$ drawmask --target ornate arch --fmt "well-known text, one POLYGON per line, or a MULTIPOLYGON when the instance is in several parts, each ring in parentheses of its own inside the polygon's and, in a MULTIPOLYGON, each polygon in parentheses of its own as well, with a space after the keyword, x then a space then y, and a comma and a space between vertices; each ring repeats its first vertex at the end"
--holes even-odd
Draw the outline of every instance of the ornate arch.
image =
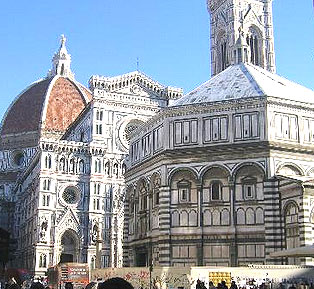
POLYGON ((228 42, 226 30, 222 29, 215 35, 217 35, 215 40, 216 46, 216 69, 218 69, 218 71, 222 71, 226 68, 227 68, 229 62, 228 57, 228 42))
POLYGON ((200 179, 202 183, 203 181, 204 175, 210 170, 215 168, 220 169, 225 172, 227 177, 229 178, 231 176, 231 172, 230 171, 226 166, 222 165, 210 165, 208 166, 207 166, 201 170, 200 175, 200 179))
POLYGON ((286 202, 282 209, 282 211, 285 217, 288 208, 292 205, 294 205, 297 209, 299 213, 300 209, 299 206, 295 200, 290 200, 286 202))
POLYGON ((266 173, 265 169, 261 164, 254 162, 245 162, 237 165, 233 168, 232 175, 232 179, 235 179, 237 175, 241 169, 247 166, 252 166, 259 170, 262 174, 263 175, 263 179, 265 179, 266 175, 266 173))
POLYGON ((251 59, 250 60, 252 64, 257 65, 262 67, 264 63, 263 46, 263 36, 261 30, 256 25, 252 24, 248 29, 247 31, 247 35, 246 39, 247 43, 250 48, 251 59))
MULTIPOLYGON (((276 170, 276 174, 279 174, 280 170, 281 170, 285 167, 286 167, 292 170, 292 171, 296 170, 295 171, 300 174, 299 175, 304 176, 305 174, 304 170, 298 165, 294 163, 288 162, 283 163, 279 164, 276 170)), ((297 175, 299 174, 295 174, 297 175)))
POLYGON ((200 180, 196 171, 196 170, 190 167, 180 167, 172 170, 168 176, 168 185, 171 186, 171 181, 172 183, 173 178, 177 173, 182 172, 187 172, 191 173, 194 178, 196 183, 199 183, 199 179, 200 180))
POLYGON ((81 241, 82 241, 80 237, 79 233, 70 228, 65 228, 64 230, 60 232, 57 238, 58 253, 58 257, 59 261, 62 261, 62 254, 66 254, 71 255, 72 253, 73 258, 73 262, 78 262, 80 261, 81 241), (71 246, 70 242, 73 241, 72 245, 71 246), (66 243, 69 241, 69 244, 66 243))
POLYGON ((137 194, 141 189, 141 185, 144 185, 146 188, 147 192, 149 191, 150 187, 150 183, 148 178, 146 177, 141 177, 136 183, 136 188, 137 194))

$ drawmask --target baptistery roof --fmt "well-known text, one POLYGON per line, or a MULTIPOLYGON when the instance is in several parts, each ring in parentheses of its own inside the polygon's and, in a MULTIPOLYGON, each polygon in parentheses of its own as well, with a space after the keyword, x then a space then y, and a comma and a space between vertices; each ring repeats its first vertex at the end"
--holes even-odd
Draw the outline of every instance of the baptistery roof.
POLYGON ((314 103, 314 91, 277 75, 257 66, 247 63, 240 63, 231 66, 226 69, 181 98, 174 102, 171 106, 178 106, 194 104, 208 103, 220 101, 231 100, 254 97, 264 97, 268 96, 308 103, 314 103))

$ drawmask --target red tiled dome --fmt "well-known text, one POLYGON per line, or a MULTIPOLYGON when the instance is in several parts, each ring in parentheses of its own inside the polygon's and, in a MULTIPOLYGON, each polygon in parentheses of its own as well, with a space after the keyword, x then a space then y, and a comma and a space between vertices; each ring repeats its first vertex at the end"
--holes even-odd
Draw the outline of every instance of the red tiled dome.
POLYGON ((78 116, 85 107, 92 97, 91 93, 83 86, 65 77, 57 76, 39 81, 31 85, 19 95, 9 108, 2 122, 1 136, 31 132, 39 132, 45 130, 60 132, 64 132, 69 126, 78 116))

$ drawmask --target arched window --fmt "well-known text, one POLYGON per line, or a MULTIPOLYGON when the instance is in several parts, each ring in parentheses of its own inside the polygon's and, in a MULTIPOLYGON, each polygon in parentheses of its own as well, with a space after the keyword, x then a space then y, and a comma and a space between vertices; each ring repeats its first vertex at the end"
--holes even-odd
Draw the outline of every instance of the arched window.
POLYGON ((79 163, 79 171, 80 173, 84 173, 85 171, 85 165, 84 160, 80 160, 79 163))
POLYGON ((113 167, 113 173, 116 178, 118 178, 119 170, 118 169, 118 165, 116 162, 113 167))
POLYGON ((50 203, 50 196, 48 195, 43 195, 42 200, 42 205, 48 207, 49 207, 50 203))
MULTIPOLYGON (((300 236, 299 232, 298 213, 298 208, 295 203, 290 203, 287 207, 285 211, 285 231, 286 247, 287 249, 296 248, 300 246, 300 236)), ((299 262, 298 258, 288 258, 288 264, 291 265, 297 265, 300 263, 299 262)))
POLYGON ((48 191, 50 190, 51 180, 49 179, 45 179, 43 183, 43 190, 48 191))
POLYGON ((51 169, 52 165, 51 155, 47 155, 45 158, 45 168, 50 169, 51 169))
POLYGON ((256 222, 256 224, 263 224, 264 222, 264 210, 261 208, 257 208, 255 213, 256 217, 255 216, 256 222))
POLYGON ((212 214, 212 225, 215 226, 220 226, 221 224, 221 214, 218 209, 215 209, 212 214))
POLYGON ((96 159, 95 162, 95 173, 101 173, 102 169, 101 164, 101 160, 100 159, 96 159))
POLYGON ((152 179, 151 183, 152 181, 152 190, 154 203, 155 205, 159 205, 159 198, 160 190, 161 180, 159 175, 155 174, 156 175, 153 175, 152 179))
POLYGON ((251 60, 250 58, 252 64, 260 66, 262 65, 261 44, 261 38, 260 34, 255 27, 250 27, 249 32, 247 36, 247 43, 250 48, 251 58, 251 60))
POLYGON ((198 216, 196 211, 195 210, 191 210, 189 213, 189 226, 194 227, 198 225, 198 216))
POLYGON ((43 267, 47 267, 47 257, 45 253, 43 256, 43 267))
POLYGON ((177 183, 178 192, 179 194, 179 198, 180 202, 185 203, 190 201, 191 187, 191 183, 189 181, 185 180, 181 180, 181 181, 177 183))
POLYGON ((82 132, 81 130, 80 135, 80 142, 84 142, 85 135, 83 130, 82 132))
POLYGON ((237 211, 236 218, 237 216, 237 224, 240 225, 245 225, 245 211, 241 208, 240 207, 237 211))
POLYGON ((227 43, 227 39, 226 34, 224 31, 220 31, 222 32, 218 33, 217 42, 217 73, 222 71, 226 69, 228 66, 228 58, 227 43))
POLYGON ((206 226, 210 226, 212 223, 212 214, 209 210, 205 210, 204 212, 203 219, 203 225, 206 226))
POLYGON ((190 225, 188 223, 188 215, 187 211, 182 211, 180 214, 180 226, 188 227, 186 226, 190 225))
POLYGON ((47 267, 47 259, 46 254, 41 254, 39 258, 39 267, 42 268, 43 268, 47 267))
POLYGON ((122 175, 124 175, 126 171, 127 167, 125 163, 123 163, 122 166, 122 175))
POLYGON ((75 171, 75 162, 73 158, 71 159, 70 160, 70 172, 74 173, 75 171))
POLYGON ((105 165, 105 172, 107 176, 110 176, 110 163, 108 160, 105 165))
POLYGON ((61 66, 61 73, 59 74, 64 75, 64 72, 65 68, 63 63, 61 66))
POLYGON ((223 209, 221 213, 221 225, 225 225, 226 226, 230 225, 230 214, 229 210, 225 209, 223 209))
POLYGON ((44 256, 40 255, 39 260, 39 266, 40 268, 43 267, 43 257, 44 256))
POLYGON ((222 196, 222 185, 220 181, 212 181, 210 185, 211 195, 211 200, 215 201, 220 200, 221 200, 222 196))
POLYGON ((100 193, 101 184, 99 183, 94 183, 94 193, 95 195, 99 195, 100 193))
POLYGON ((59 170, 63 172, 67 171, 66 170, 66 161, 64 157, 63 156, 60 160, 59 165, 59 170))
POLYGON ((147 200, 148 196, 148 191, 147 184, 143 181, 142 181, 139 188, 140 198, 140 206, 141 210, 147 210, 148 208, 148 204, 147 200))
POLYGON ((255 224, 255 214, 253 209, 252 208, 248 208, 246 211, 246 223, 247 225, 251 225, 255 224))

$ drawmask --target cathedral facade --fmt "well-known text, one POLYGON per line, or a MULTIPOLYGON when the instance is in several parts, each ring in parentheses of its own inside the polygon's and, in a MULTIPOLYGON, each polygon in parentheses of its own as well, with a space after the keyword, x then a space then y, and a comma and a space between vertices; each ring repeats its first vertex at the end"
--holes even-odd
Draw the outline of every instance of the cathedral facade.
POLYGON ((314 244, 314 200, 313 181, 314 161, 313 157, 314 145, 314 92, 275 74, 271 7, 272 1, 246 0, 208 0, 208 6, 211 17, 211 36, 212 78, 156 115, 132 135, 130 149, 130 168, 126 174, 127 191, 125 205, 124 248, 124 266, 152 265, 157 266, 238 266, 250 264, 292 264, 313 265, 313 258, 276 258, 274 252, 314 244), (155 137, 160 130, 162 138, 155 137))
POLYGON ((92 268, 117 267, 122 266, 123 207, 124 191, 124 174, 126 168, 125 158, 128 152, 130 133, 174 99, 182 96, 182 90, 162 85, 138 71, 115 77, 91 76, 88 89, 76 81, 70 67, 71 58, 66 49, 64 36, 60 47, 52 60, 52 67, 47 77, 30 85, 16 98, 6 112, 1 125, 0 175, 1 211, 1 227, 9 231, 15 243, 9 265, 18 268, 27 268, 37 276, 43 276, 48 267, 63 262, 88 262, 92 268))

